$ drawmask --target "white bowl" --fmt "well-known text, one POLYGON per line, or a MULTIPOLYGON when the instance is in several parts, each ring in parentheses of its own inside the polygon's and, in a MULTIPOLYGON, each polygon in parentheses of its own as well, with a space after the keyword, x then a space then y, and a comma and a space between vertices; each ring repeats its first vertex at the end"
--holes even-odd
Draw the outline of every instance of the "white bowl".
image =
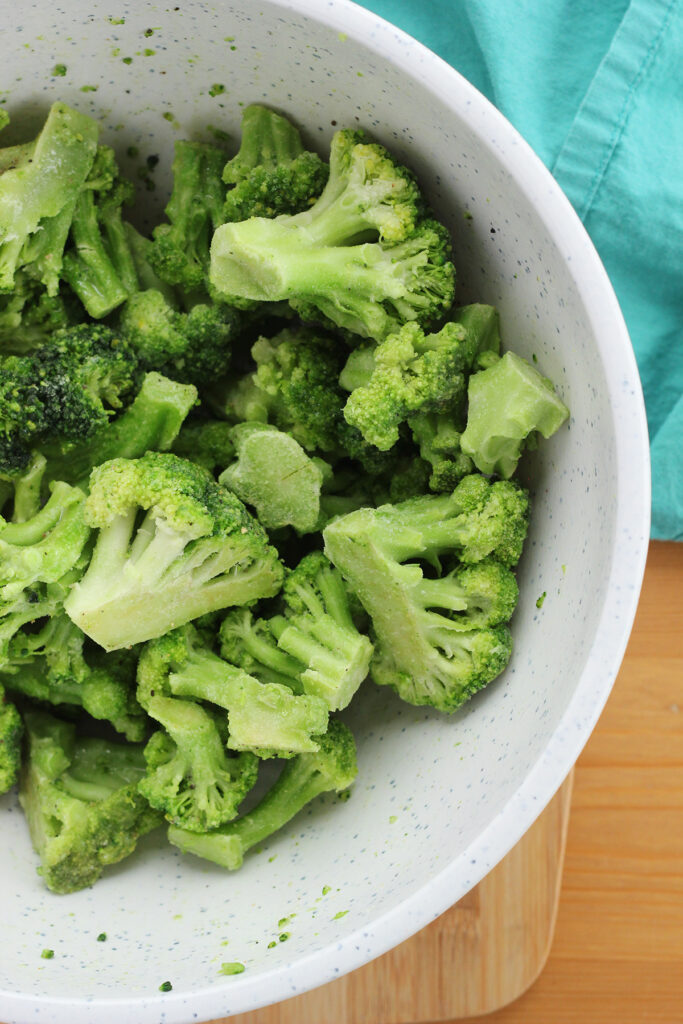
POLYGON ((370 685, 351 718, 359 743, 360 776, 348 803, 323 798, 233 875, 191 859, 153 839, 91 889, 71 896, 51 896, 39 880, 25 825, 11 797, 2 806, 0 1019, 11 1024, 185 1024, 249 1010, 323 984, 377 956, 427 924, 471 888, 507 853, 546 805, 575 761, 604 706, 621 660, 637 604, 649 533, 649 466, 645 417, 636 364, 621 314, 603 268, 579 220, 548 172, 502 116, 450 67, 397 29, 344 0, 274 0, 212 3, 178 0, 179 6, 103 0, 9 3, 3 17, 2 95, 18 127, 32 132, 49 103, 59 98, 103 119, 105 140, 115 145, 132 175, 139 161, 124 157, 129 145, 160 158, 155 192, 141 191, 141 215, 147 203, 162 205, 174 138, 212 135, 208 125, 238 134, 241 105, 257 101, 280 108, 304 126, 307 141, 324 153, 334 126, 363 126, 415 169, 437 211, 454 231, 461 300, 489 301, 500 308, 506 345, 539 362, 573 412, 570 424, 529 459, 526 469, 535 498, 531 530, 520 570, 522 597, 514 619, 516 653, 506 674, 452 718, 413 708, 370 685), (219 972, 223 961, 242 961, 245 972, 228 978, 219 972), (63 78, 51 75, 56 62, 68 67, 63 78), (267 948, 284 929, 292 937, 267 948), (40 959, 44 947, 55 949, 53 960, 40 959), (173 990, 162 995, 158 985, 168 979, 173 990))

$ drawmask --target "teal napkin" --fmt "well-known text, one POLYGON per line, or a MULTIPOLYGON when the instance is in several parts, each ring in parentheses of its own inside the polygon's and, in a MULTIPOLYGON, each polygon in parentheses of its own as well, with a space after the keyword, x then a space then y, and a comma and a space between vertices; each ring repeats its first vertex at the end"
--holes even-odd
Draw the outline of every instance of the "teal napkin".
POLYGON ((652 537, 683 540, 683 0, 409 0, 364 0, 363 5, 420 40, 463 74, 507 116, 551 170, 585 224, 609 274, 629 328, 643 385, 650 434, 653 486, 652 537))

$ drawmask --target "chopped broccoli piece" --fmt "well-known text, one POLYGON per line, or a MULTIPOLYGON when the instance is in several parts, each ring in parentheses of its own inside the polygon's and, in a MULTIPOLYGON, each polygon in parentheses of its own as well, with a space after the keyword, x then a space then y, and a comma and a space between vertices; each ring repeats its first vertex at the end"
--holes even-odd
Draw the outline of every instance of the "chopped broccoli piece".
POLYGON ((278 779, 256 807, 235 821, 229 823, 212 832, 200 834, 175 827, 168 828, 169 841, 183 851, 212 861, 230 870, 240 868, 247 850, 262 842, 289 822, 296 814, 321 793, 329 791, 343 792, 351 786, 357 774, 355 745, 351 731, 340 722, 332 720, 327 733, 320 740, 320 750, 315 753, 305 753, 287 761, 278 779))
POLYGON ((23 725, 21 717, 15 706, 6 697, 2 686, 0 683, 0 795, 10 790, 17 780, 21 763, 21 745, 23 734, 23 725))
POLYGON ((438 493, 451 492, 462 478, 472 473, 475 468, 471 458, 463 453, 461 446, 461 438, 465 423, 464 404, 462 408, 454 409, 450 414, 424 413, 411 417, 409 424, 413 438, 418 445, 422 460, 431 466, 429 478, 429 488, 438 493))
POLYGON ((360 510, 331 522, 324 531, 325 549, 371 617, 376 646, 370 674, 378 684, 392 686, 406 701, 452 711, 503 671, 511 652, 511 635, 505 621, 511 616, 517 593, 507 567, 517 562, 526 531, 528 500, 525 491, 508 481, 491 482, 474 474, 464 479, 450 496, 422 496, 394 506, 360 510), (458 556, 465 563, 483 563, 442 574, 442 560, 458 556), (426 576, 418 559, 435 566, 437 576, 426 576))
POLYGON ((108 651, 157 637, 208 612, 276 594, 282 581, 282 568, 276 551, 268 545, 265 531, 248 513, 240 501, 215 482, 206 470, 174 455, 149 452, 138 460, 116 459, 94 469, 85 508, 85 521, 99 531, 90 565, 82 580, 73 586, 64 607, 75 624, 108 651), (147 513, 139 523, 140 511, 147 513))
POLYGON ((225 188, 222 181, 222 172, 226 155, 217 148, 197 142, 177 141, 174 150, 172 194, 165 210, 170 223, 157 226, 153 233, 153 243, 149 253, 149 261, 160 278, 171 285, 178 285, 189 290, 205 287, 209 263, 209 249, 213 232, 222 223, 225 188))
POLYGON ((259 105, 245 107, 242 118, 240 150, 223 169, 223 180, 234 187, 228 190, 223 211, 224 221, 239 221, 255 216, 272 217, 281 214, 293 214, 306 209, 321 192, 326 182, 328 173, 327 165, 313 152, 305 151, 299 132, 285 117, 259 105))
POLYGON ((57 293, 62 265, 62 254, 77 201, 95 158, 99 128, 95 121, 61 103, 54 103, 41 131, 35 141, 0 151, 0 293, 13 291, 16 271, 23 266, 46 287, 49 296, 57 293))
POLYGON ((231 436, 232 425, 226 421, 209 419, 205 420, 198 419, 184 423, 172 446, 173 453, 196 463, 213 473, 226 467, 233 459, 235 451, 231 436))
POLYGON ((453 302, 454 271, 450 256, 450 240, 443 226, 423 214, 423 203, 412 174, 396 163, 383 147, 366 141, 361 132, 338 131, 332 141, 329 178, 322 193, 309 209, 294 215, 283 214, 272 219, 253 217, 238 223, 225 223, 215 231, 211 248, 210 281, 218 294, 263 302, 287 300, 304 320, 324 320, 359 335, 380 340, 411 319, 425 325, 443 316, 453 302))
POLYGON ((471 457, 478 470, 487 474, 496 474, 508 480, 515 471, 527 439, 539 433, 547 439, 557 431, 569 415, 569 410, 555 393, 552 382, 543 376, 526 360, 512 352, 507 352, 491 366, 472 375, 469 379, 467 424, 461 438, 462 451, 471 457))
POLYGON ((236 450, 237 460, 226 468, 219 478, 219 482, 237 495, 241 500, 255 508, 258 519, 267 530, 292 524, 300 533, 310 532, 316 528, 320 509, 320 493, 324 475, 324 464, 319 460, 311 459, 292 436, 266 424, 253 422, 237 424, 230 433, 236 450))
POLYGON ((70 893, 94 884, 107 866, 118 862, 134 851, 138 838, 158 826, 162 820, 137 790, 145 769, 142 748, 138 745, 115 743, 95 738, 77 736, 75 726, 43 712, 29 711, 23 716, 29 745, 20 780, 20 801, 26 815, 33 845, 41 861, 39 871, 48 888, 55 893, 70 893))
POLYGON ((22 523, 31 518, 38 513, 42 504, 41 498, 43 481, 46 468, 46 458, 38 452, 33 452, 25 472, 21 475, 6 476, 1 482, 7 485, 7 491, 4 497, 0 498, 0 515, 13 522, 22 523), (11 512, 8 508, 8 503, 11 498, 11 512))
POLYGON ((269 620, 255 617, 249 609, 237 608, 228 612, 220 627, 221 654, 223 659, 240 668, 263 682, 278 683, 289 687, 295 693, 303 693, 303 686, 301 680, 301 663, 279 648, 269 620))

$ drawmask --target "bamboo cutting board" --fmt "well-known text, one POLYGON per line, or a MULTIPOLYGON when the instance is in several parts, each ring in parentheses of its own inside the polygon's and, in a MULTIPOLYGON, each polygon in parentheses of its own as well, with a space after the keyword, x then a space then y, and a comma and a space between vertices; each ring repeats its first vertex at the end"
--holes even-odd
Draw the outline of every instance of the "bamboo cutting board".
POLYGON ((544 966, 551 944, 559 897, 572 787, 571 774, 539 819, 501 863, 463 899, 416 936, 371 963, 323 987, 274 1006, 226 1019, 226 1024, 421 1024, 487 1014, 513 1001, 535 981, 544 966))

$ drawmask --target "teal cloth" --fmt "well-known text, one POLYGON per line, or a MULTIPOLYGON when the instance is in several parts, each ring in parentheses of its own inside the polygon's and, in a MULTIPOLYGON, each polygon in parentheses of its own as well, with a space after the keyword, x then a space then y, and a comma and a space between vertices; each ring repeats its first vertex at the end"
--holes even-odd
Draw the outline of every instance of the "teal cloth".
POLYGON ((453 66, 493 102, 529 142, 555 176, 585 224, 609 274, 628 325, 642 379, 650 436, 653 486, 652 537, 683 540, 683 0, 418 0, 364 0, 363 5, 424 43, 453 66))

